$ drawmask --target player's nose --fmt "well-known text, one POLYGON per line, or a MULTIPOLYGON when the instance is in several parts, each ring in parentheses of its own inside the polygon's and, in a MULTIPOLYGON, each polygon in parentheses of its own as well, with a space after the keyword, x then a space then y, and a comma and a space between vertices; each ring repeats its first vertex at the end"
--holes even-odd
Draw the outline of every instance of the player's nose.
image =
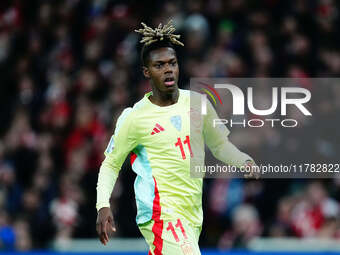
POLYGON ((164 72, 165 74, 169 73, 173 73, 173 67, 169 64, 167 63, 165 66, 164 72))

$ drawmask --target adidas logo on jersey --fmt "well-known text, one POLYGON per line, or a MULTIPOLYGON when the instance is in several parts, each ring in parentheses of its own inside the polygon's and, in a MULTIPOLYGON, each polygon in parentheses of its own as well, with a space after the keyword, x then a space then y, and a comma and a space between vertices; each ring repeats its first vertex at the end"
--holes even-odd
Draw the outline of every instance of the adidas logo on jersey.
POLYGON ((160 132, 164 131, 164 129, 161 125, 160 126, 157 122, 152 132, 151 131, 151 135, 153 135, 160 132))

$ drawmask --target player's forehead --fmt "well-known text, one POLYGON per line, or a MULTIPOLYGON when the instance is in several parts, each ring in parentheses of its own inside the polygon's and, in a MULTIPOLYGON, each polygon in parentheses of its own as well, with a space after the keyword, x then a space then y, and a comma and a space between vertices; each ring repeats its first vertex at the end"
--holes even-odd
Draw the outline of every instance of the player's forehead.
POLYGON ((149 57, 150 63, 157 62, 166 62, 176 59, 176 53, 174 49, 169 47, 164 47, 156 49, 152 51, 151 50, 149 57))

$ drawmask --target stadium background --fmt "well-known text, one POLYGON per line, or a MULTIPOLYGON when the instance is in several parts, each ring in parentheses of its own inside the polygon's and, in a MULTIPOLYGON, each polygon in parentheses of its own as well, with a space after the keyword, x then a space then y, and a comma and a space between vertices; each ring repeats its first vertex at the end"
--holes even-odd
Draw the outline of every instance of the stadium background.
MULTIPOLYGON (((96 214, 95 206, 97 174, 104 150, 113 131, 117 117, 125 107, 133 105, 150 87, 142 75, 139 58, 139 36, 132 31, 139 27, 142 20, 153 27, 172 18, 186 46, 178 51, 180 67, 180 88, 188 88, 190 77, 340 77, 339 2, 334 0, 306 0, 286 1, 272 0, 252 1, 240 0, 174 1, 46 0, 2 0, 0 4, 0 107, 0 250, 13 251, 47 250, 56 247, 66 247, 72 240, 96 238, 95 226, 96 214)), ((318 180, 304 180, 284 179, 251 181, 219 179, 208 179, 204 188, 204 226, 200 241, 202 247, 221 250, 246 249, 251 241, 257 238, 313 237, 337 240, 340 236, 339 213, 340 179, 318 180)), ((305 123, 303 129, 294 129, 289 132, 260 132, 253 136, 246 136, 238 140, 255 159, 264 161, 284 153, 290 161, 305 159, 336 160, 340 151, 340 137, 338 129, 340 122, 339 88, 332 89, 313 87, 313 112, 327 124, 321 126, 316 123, 305 123), (278 134, 280 138, 274 146, 271 139, 278 134), (317 136, 310 137, 308 130, 317 136), (308 146, 302 146, 308 140, 308 146)), ((118 230, 114 238, 132 238, 141 237, 135 222, 135 205, 133 187, 134 175, 127 161, 123 167, 111 199, 118 230)))

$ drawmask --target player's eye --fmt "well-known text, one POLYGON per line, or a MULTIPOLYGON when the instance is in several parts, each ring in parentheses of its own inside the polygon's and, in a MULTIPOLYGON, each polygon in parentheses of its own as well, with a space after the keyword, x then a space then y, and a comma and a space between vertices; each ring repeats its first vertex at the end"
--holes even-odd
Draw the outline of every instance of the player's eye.
POLYGON ((172 67, 173 66, 176 66, 177 64, 177 62, 175 61, 170 63, 172 67))

